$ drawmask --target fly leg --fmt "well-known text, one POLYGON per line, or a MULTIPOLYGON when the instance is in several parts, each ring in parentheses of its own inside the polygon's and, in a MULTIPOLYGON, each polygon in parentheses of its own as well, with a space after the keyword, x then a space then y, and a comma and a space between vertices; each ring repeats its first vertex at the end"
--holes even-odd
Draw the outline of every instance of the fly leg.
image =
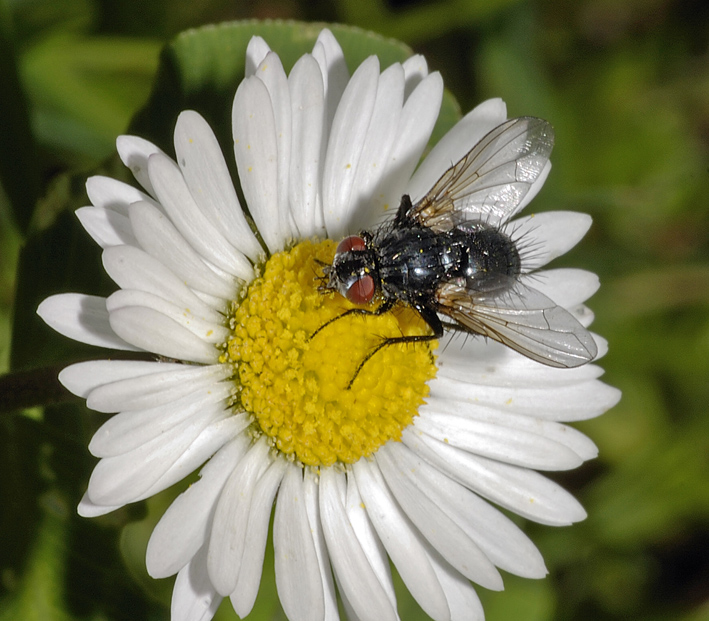
MULTIPOLYGON (((427 335, 417 335, 385 338, 374 348, 367 354, 359 364, 346 388, 350 389, 358 375, 366 363, 379 351, 387 346, 399 343, 411 343, 424 342, 439 339, 444 335, 443 325, 436 312, 435 309, 423 303, 415 303, 411 305, 431 328, 434 333, 427 335)), ((377 311, 368 314, 383 314, 377 311)))
POLYGON ((412 209, 412 204, 410 196, 405 194, 403 195, 399 206, 397 212, 394 222, 394 228, 400 228, 406 224, 410 221, 408 214, 412 209))
POLYGON ((452 322, 443 321, 441 323, 444 328, 451 331, 460 332, 471 335, 482 336, 481 334, 465 327, 458 323, 452 322))
POLYGON ((357 308, 351 309, 329 320, 319 327, 316 331, 311 334, 310 339, 313 339, 316 335, 330 324, 347 316, 356 314, 361 315, 368 315, 379 316, 389 311, 394 306, 395 300, 393 299, 385 299, 379 307, 374 310, 370 310, 361 308, 357 308))

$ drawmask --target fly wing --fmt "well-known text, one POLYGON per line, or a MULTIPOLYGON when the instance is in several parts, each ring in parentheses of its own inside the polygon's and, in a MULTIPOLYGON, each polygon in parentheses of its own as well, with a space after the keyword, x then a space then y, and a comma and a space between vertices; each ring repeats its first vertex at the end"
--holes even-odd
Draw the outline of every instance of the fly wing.
POLYGON ((480 219, 497 223, 506 221, 513 215, 533 184, 540 176, 549 159, 554 140, 553 127, 546 121, 533 117, 522 117, 509 120, 490 131, 458 162, 448 169, 425 196, 412 207, 406 216, 422 225, 440 232, 449 230, 462 221, 480 219))
POLYGON ((508 277, 501 277, 495 286, 491 286, 482 291, 450 282, 442 284, 437 291, 438 311, 451 317, 467 331, 487 336, 534 360, 553 367, 568 368, 580 366, 594 359, 597 354, 597 347, 591 334, 566 310, 538 291, 508 277))

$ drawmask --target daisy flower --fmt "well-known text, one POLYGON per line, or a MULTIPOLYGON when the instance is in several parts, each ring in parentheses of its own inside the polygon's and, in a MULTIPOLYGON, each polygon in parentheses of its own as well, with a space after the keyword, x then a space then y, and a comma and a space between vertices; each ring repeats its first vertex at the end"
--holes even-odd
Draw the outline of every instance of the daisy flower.
MULTIPOLYGON (((83 343, 142 353, 142 360, 105 360, 76 363, 60 373, 61 382, 96 411, 116 414, 97 431, 88 448, 99 460, 78 511, 84 516, 98 516, 159 493, 202 466, 199 479, 173 502, 154 530, 147 551, 147 569, 156 579, 177 574, 172 601, 173 620, 209 620, 225 596, 242 618, 251 611, 258 591, 272 511, 276 585, 285 614, 293 621, 338 619, 338 596, 351 619, 397 619, 390 559, 421 608, 435 620, 484 618, 473 584, 502 590, 500 570, 536 579, 547 573, 541 555, 522 530, 492 504, 544 525, 566 525, 586 517, 577 500, 536 471, 571 469, 597 454, 592 441, 563 423, 596 417, 617 402, 619 393, 598 380, 602 370, 594 365, 555 370, 481 338, 385 347, 367 362, 347 388, 358 364, 384 337, 427 334, 429 327, 408 307, 376 316, 350 315, 317 329, 354 306, 337 293, 323 290, 323 266, 332 263, 337 239, 378 224, 395 212, 403 194, 421 197, 447 168, 507 117, 503 101, 486 101, 463 118, 417 167, 436 120, 443 91, 442 80, 419 55, 381 71, 377 57, 369 57, 350 77, 341 48, 329 30, 322 31, 313 49, 286 75, 279 58, 259 36, 247 46, 245 79, 235 94, 232 120, 236 163, 246 205, 242 208, 214 134, 201 115, 189 110, 179 116, 174 133, 175 161, 148 141, 130 135, 118 138, 117 150, 143 190, 101 176, 87 180, 90 205, 76 212, 82 225, 103 249, 103 265, 119 289, 107 298, 78 294, 55 295, 42 303, 37 312, 54 329, 83 343)), ((534 271, 534 286, 588 325, 593 317, 583 303, 598 287, 596 275, 576 269, 539 270, 549 261, 573 247, 591 226, 588 215, 557 211, 514 220, 513 228, 533 251, 522 253, 523 273, 534 271)), ((547 165, 519 208, 531 200, 546 179, 547 165)), ((594 336, 602 355, 605 342, 594 336)))

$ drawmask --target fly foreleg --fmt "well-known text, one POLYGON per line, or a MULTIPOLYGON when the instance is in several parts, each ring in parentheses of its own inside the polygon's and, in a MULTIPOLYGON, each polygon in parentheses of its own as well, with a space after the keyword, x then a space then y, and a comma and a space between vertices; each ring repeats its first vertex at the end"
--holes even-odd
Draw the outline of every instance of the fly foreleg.
MULTIPOLYGON (((385 338, 374 348, 370 351, 360 363, 347 386, 349 390, 364 366, 378 351, 387 346, 402 343, 413 343, 424 342, 438 339, 442 337, 444 333, 443 326, 434 308, 423 303, 414 302, 412 306, 426 323, 431 327, 433 333, 428 335, 415 335, 385 338)), ((378 310, 369 314, 383 314, 378 310)))
POLYGON ((379 316, 391 310, 394 305, 396 300, 392 299, 385 299, 380 305, 380 306, 373 310, 362 308, 354 308, 344 312, 341 314, 329 320, 319 327, 309 338, 312 339, 325 328, 334 322, 347 316, 356 314, 361 315, 379 316))

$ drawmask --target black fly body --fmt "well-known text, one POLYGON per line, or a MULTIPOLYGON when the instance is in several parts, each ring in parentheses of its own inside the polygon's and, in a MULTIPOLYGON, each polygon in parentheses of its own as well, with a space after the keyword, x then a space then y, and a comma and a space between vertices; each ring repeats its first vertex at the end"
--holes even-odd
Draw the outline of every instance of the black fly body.
POLYGON ((547 122, 532 116, 509 120, 492 130, 458 162, 447 170, 424 197, 413 204, 408 194, 403 196, 395 218, 372 232, 366 231, 345 238, 339 243, 332 264, 323 268, 326 289, 335 290, 354 303, 366 305, 378 300, 379 307, 353 309, 334 319, 350 314, 382 315, 399 303, 412 307, 431 328, 431 334, 385 338, 360 362, 348 387, 352 384, 364 364, 383 347, 397 343, 413 343, 438 339, 449 329, 485 336, 500 342, 532 359, 553 367, 568 368, 579 366, 595 359, 597 348, 592 336, 571 314, 540 292, 520 281, 523 274, 520 240, 506 233, 505 224, 517 213, 524 198, 547 164, 553 145, 553 130, 547 122))

